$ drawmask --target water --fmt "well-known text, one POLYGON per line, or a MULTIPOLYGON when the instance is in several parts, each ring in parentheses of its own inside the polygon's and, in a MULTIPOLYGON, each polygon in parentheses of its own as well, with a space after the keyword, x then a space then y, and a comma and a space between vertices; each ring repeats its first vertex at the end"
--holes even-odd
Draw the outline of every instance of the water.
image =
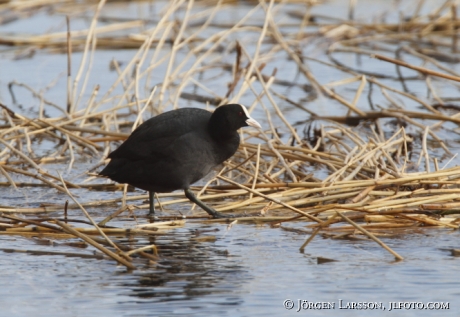
MULTIPOLYGON (((118 237, 114 239, 136 247, 153 244, 159 248, 160 260, 156 263, 134 260, 137 270, 129 272, 109 259, 102 260, 80 257, 0 252, 0 316, 211 316, 460 316, 460 276, 458 272, 459 259, 450 255, 446 249, 458 248, 459 232, 446 229, 416 228, 382 240, 404 257, 404 261, 396 262, 391 255, 372 241, 334 240, 318 236, 309 244, 304 253, 298 252, 307 235, 262 225, 236 223, 230 230, 227 225, 188 221, 185 226, 154 237, 118 237), (446 302, 450 309, 390 309, 400 302, 410 305, 446 302), (371 303, 375 309, 345 309, 354 303, 371 303), (288 300, 292 300, 293 308, 287 310, 288 300), (204 242, 196 238, 216 237, 204 242), (322 264, 321 258, 334 260, 322 264), (196 230, 206 231, 197 237, 196 230), (321 307, 334 309, 314 309, 321 307)), ((14 88, 19 104, 13 105, 6 85, 13 80, 26 83, 36 90, 45 89, 44 98, 62 106, 66 99, 66 56, 38 50, 32 59, 13 60, 14 49, 3 47, 0 69, 9 71, 0 72, 0 100, 22 114, 34 118, 38 115, 39 101, 22 88, 14 88), (44 89, 53 80, 54 86, 44 89)), ((61 203, 69 198, 52 190, 27 186, 16 191, 11 188, 1 188, 0 205, 37 208, 41 203, 61 203)), ((117 74, 109 71, 108 62, 113 58, 126 63, 135 55, 135 50, 102 50, 96 52, 88 87, 101 86, 100 92, 105 92, 117 78, 117 74)), ((0 235, 0 249, 10 249, 93 254, 93 248, 75 248, 56 238, 51 246, 44 239, 0 235)), ((359 2, 355 16, 362 21, 384 20, 398 22, 398 10, 405 12, 414 5, 414 1, 391 2, 373 0, 372 5, 359 2)), ((64 31, 63 16, 40 11, 32 17, 3 26, 2 32, 24 32, 41 34, 47 30, 64 31)), ((146 18, 160 11, 164 4, 140 3, 108 5, 107 16, 131 15, 146 18)), ((278 77, 302 85, 308 83, 286 59, 286 54, 274 53, 274 59, 267 66, 267 73, 278 67, 278 77)), ((360 62, 347 53, 334 53, 336 57, 360 70, 363 64, 372 71, 394 76, 394 67, 365 57, 360 62)), ((303 104, 320 115, 344 115, 348 110, 335 101, 319 96, 313 102, 303 104)), ((56 176, 58 171, 68 178, 77 177, 100 159, 84 157, 69 172, 67 163, 43 166, 56 176)), ((332 1, 312 8, 313 13, 346 18, 349 1, 332 1)), ((231 73, 215 70, 206 73, 206 84, 220 95, 225 94, 231 73)), ((308 61, 311 70, 323 84, 352 76, 308 61)), ((121 196, 120 192, 72 190, 80 201, 94 201, 121 196)), ((301 122, 309 118, 307 114, 284 102, 280 102, 285 118, 291 122, 301 122)), ((299 87, 273 86, 276 91, 294 100, 309 99, 309 94, 299 87)), ((218 13, 219 21, 230 23, 244 15, 251 6, 242 4, 231 8, 231 14, 218 13)), ((306 45, 303 55, 324 60, 325 44, 306 45)), ((426 95, 426 85, 422 80, 408 82, 409 89, 421 97, 426 95)), ((90 213, 99 221, 116 207, 89 208, 90 213)), ((352 100, 357 86, 337 87, 337 92, 352 100)), ((44 154, 57 149, 53 142, 44 142, 37 153, 44 154)), ((252 53, 257 37, 256 32, 242 41, 252 53)), ((135 225, 132 219, 122 218, 112 223, 120 228, 135 225)), ((460 146, 449 131, 441 131, 454 150, 460 146)), ((456 88, 441 85, 443 96, 457 96, 456 88)), ((74 30, 89 26, 86 20, 75 18, 72 23, 74 30)), ((365 91, 357 104, 360 109, 370 110, 365 91)), ((161 65, 151 83, 162 81, 166 65, 161 65)), ((254 118, 266 125, 265 113, 258 107, 254 118)), ((73 54, 73 70, 78 69, 82 54, 77 52, 73 54)), ((436 1, 427 1, 421 12, 425 13, 436 6, 436 1)), ((401 98, 408 109, 419 110, 413 101, 401 98)), ((254 96, 245 93, 241 100, 248 105, 254 101, 254 96)), ((60 110, 46 106, 46 114, 60 116, 60 110)), ((199 102, 180 100, 181 105, 203 107, 199 102)), ((90 87, 83 95, 81 108, 90 97, 90 87)), ((264 14, 258 13, 253 23, 263 23, 264 14)), ((283 128, 273 109, 268 108, 276 123, 283 128)), ((73 210, 69 215, 74 218, 83 218, 79 211, 73 210)), ((303 5, 291 5, 287 11, 304 9, 303 5)), ((385 100, 377 95, 375 102, 387 105, 385 100)), ((415 72, 403 70, 404 75, 413 76, 415 72)), ((286 224, 303 230, 302 224, 286 224)), ((382 79, 387 84, 395 84, 391 79, 382 79)), ((261 91, 261 85, 254 84, 255 91, 261 91)), ((268 106, 270 102, 265 97, 261 100, 268 106)), ((196 87, 192 86, 185 91, 193 92, 196 87)), ((283 21, 291 22, 286 14, 283 21)), ((50 216, 62 217, 59 212, 50 216)), ((20 177, 18 181, 31 181, 20 177)))
MULTIPOLYGON (((153 240, 160 250, 161 258, 157 265, 138 264, 139 270, 127 272, 110 261, 50 256, 36 256, 25 254, 1 253, 0 265, 4 268, 0 274, 0 283, 7 286, 0 289, 1 302, 8 303, 2 311, 1 316, 82 316, 86 315, 117 316, 187 316, 195 315, 222 316, 289 316, 297 314, 299 299, 312 303, 325 302, 336 305, 334 310, 301 309, 299 313, 317 316, 366 316, 389 316, 390 302, 436 302, 449 303, 451 309, 434 311, 417 309, 390 311, 398 316, 458 316, 459 276, 457 272, 458 260, 441 249, 457 246, 459 232, 446 233, 442 230, 422 230, 418 233, 404 235, 396 239, 383 239, 393 249, 405 257, 403 262, 394 262, 392 256, 371 241, 355 242, 315 238, 302 255, 298 250, 305 236, 265 226, 237 225, 227 232, 225 225, 204 226, 200 224, 189 224, 185 228, 153 240), (194 242, 194 229, 216 229, 220 231, 204 234, 216 236, 216 242, 194 242), (353 302, 380 303, 386 310, 339 309, 353 302), (296 306, 291 310, 283 309, 283 301, 292 299, 296 306), (318 257, 325 257, 336 261, 318 264, 318 257)), ((10 248, 35 248, 27 238, 2 238, 1 244, 10 248)), ((58 248, 40 246, 36 249, 51 251, 58 248)), ((67 247, 69 252, 83 252, 67 247)), ((62 246, 59 251, 67 251, 62 246)))

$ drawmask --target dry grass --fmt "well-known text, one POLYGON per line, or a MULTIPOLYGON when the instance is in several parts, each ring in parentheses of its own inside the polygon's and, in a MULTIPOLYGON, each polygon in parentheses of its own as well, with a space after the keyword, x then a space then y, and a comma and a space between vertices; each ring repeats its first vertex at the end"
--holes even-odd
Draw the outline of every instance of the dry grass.
MULTIPOLYGON (((427 14, 421 15, 418 10, 398 23, 364 23, 353 20, 355 8, 351 7, 348 21, 313 14, 311 10, 317 0, 290 9, 291 3, 263 2, 252 4, 241 19, 229 25, 215 20, 229 5, 223 1, 169 1, 150 22, 142 19, 122 21, 104 16, 104 0, 94 7, 91 25, 85 30, 34 35, 0 35, 0 44, 14 46, 19 54, 35 49, 45 49, 52 53, 83 51, 81 67, 77 70, 68 69, 67 104, 55 104, 26 84, 11 80, 10 89, 13 99, 19 87, 31 93, 42 105, 35 118, 11 110, 12 106, 1 104, 0 151, 0 186, 50 186, 74 199, 68 208, 84 210, 92 228, 72 228, 64 219, 19 217, 10 214, 41 214, 49 212, 64 212, 64 205, 29 208, 1 206, 2 218, 0 234, 13 234, 69 237, 78 236, 132 270, 131 255, 140 255, 152 260, 152 254, 114 244, 107 235, 158 234, 154 229, 142 227, 104 229, 107 219, 98 225, 84 209, 89 206, 97 208, 122 201, 122 206, 113 217, 134 209, 128 202, 146 199, 148 195, 126 196, 126 188, 119 199, 80 202, 71 195, 72 188, 106 190, 123 189, 122 185, 113 186, 96 176, 114 141, 124 140, 148 113, 155 114, 179 107, 183 98, 211 106, 251 99, 250 112, 265 113, 263 124, 265 131, 243 130, 240 150, 203 186, 195 187, 201 198, 219 211, 231 211, 241 216, 238 221, 266 222, 286 230, 292 229, 281 224, 295 221, 296 226, 306 226, 311 239, 317 234, 335 238, 350 238, 365 235, 383 246, 398 259, 403 259, 377 238, 403 230, 428 226, 458 230, 460 168, 449 161, 456 158, 447 145, 455 139, 460 121, 458 107, 437 88, 441 85, 457 91, 460 76, 448 65, 459 60, 457 52, 458 21, 454 1, 446 1, 427 14), (121 66, 115 59, 111 64, 119 78, 105 91, 87 87, 95 50, 120 48, 136 50, 132 60, 121 66), (101 159, 88 173, 85 179, 75 183, 53 172, 53 163, 66 162, 70 170, 86 156, 101 159), (344 62, 351 59, 376 58, 386 62, 382 72, 344 62), (329 106, 345 114, 339 116, 319 116, 307 108, 326 99, 329 106), (341 80, 323 84, 314 68, 344 74, 341 80), (216 71, 220 72, 222 87, 228 84, 226 93, 216 92, 202 77, 211 78, 216 71), (293 81, 276 74, 280 56, 284 56, 282 64, 299 72, 293 81), (36 155, 39 139, 55 143, 56 151, 48 156, 36 155), (308 119, 295 123, 289 121, 284 110, 291 106, 308 119), (287 87, 305 93, 300 99, 279 93, 279 87, 287 87), (428 97, 413 92, 413 82, 424 87, 428 97), (315 58, 302 52, 321 50, 325 58, 315 58), (43 109, 52 107, 59 116, 43 116, 43 109), (290 23, 277 22, 287 11, 290 23), (153 79, 160 68, 163 79, 158 83, 153 79), (249 47, 247 37, 257 40, 249 47), (401 68, 412 68, 411 76, 401 68), (388 67, 396 70, 394 76, 387 71, 388 67), (263 12, 263 20, 254 17, 263 12)), ((3 24, 7 15, 24 20, 35 10, 47 9, 62 14, 87 14, 88 3, 37 1, 0 3, 0 12, 3 24)), ((189 203, 181 193, 159 194, 161 207, 189 203)), ((200 218, 204 213, 197 210, 189 219, 200 218)), ((159 218, 183 218, 178 213, 159 218)), ((361 62, 376 65, 377 60, 361 62)))

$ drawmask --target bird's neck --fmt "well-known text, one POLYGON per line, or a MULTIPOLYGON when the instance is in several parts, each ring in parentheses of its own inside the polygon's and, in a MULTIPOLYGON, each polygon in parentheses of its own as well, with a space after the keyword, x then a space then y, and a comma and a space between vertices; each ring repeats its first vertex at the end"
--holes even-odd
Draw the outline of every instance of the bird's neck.
POLYGON ((223 120, 214 120, 210 119, 208 125, 208 129, 209 133, 214 140, 220 142, 224 142, 235 137, 235 135, 238 136, 236 132, 229 128, 227 123, 223 120))

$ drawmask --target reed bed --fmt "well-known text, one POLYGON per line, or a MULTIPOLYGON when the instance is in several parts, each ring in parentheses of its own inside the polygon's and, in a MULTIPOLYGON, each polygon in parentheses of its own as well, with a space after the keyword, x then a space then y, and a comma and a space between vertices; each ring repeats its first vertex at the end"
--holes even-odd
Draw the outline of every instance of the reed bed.
POLYGON ((383 16, 371 22, 355 21, 356 1, 351 1, 347 20, 314 13, 321 1, 284 2, 264 1, 246 4, 238 19, 231 23, 219 18, 236 4, 224 1, 169 1, 159 4, 159 11, 147 18, 119 19, 105 15, 106 2, 38 1, 0 3, 1 24, 27 18, 45 9, 67 17, 67 30, 36 35, 0 34, 0 44, 17 58, 28 58, 27 52, 42 50, 48 54, 68 54, 66 101, 59 103, 47 99, 43 91, 12 79, 9 86, 12 102, 0 104, 0 187, 54 189, 72 202, 37 207, 0 205, 0 234, 59 239, 79 238, 129 269, 135 269, 131 256, 139 256, 151 261, 157 260, 155 246, 133 248, 111 242, 110 236, 163 234, 167 229, 186 226, 184 221, 227 222, 233 225, 243 221, 270 224, 274 229, 295 231, 307 237, 301 252, 317 234, 334 239, 371 238, 399 260, 404 259, 378 238, 427 227, 458 231, 460 207, 460 167, 454 150, 460 121, 458 99, 448 94, 458 90, 460 78, 452 64, 458 62, 457 43, 459 24, 456 2, 447 0, 422 15, 424 1, 408 16, 401 16, 398 23, 386 23, 383 16), (263 126, 265 131, 242 130, 239 151, 209 179, 194 187, 201 199, 219 211, 237 215, 233 220, 209 220, 202 211, 193 209, 182 193, 158 194, 157 207, 167 209, 158 216, 164 223, 143 224, 147 194, 128 195, 126 186, 112 183, 97 176, 109 152, 147 117, 188 104, 213 109, 220 104, 244 101, 263 126), (88 87, 95 56, 102 49, 132 49, 132 59, 123 63, 112 59, 110 66, 118 78, 102 92, 99 85, 88 87), (30 94, 39 104, 31 116, 17 108, 19 92, 30 94), (95 222, 85 208, 111 210, 108 217, 95 222), (71 30, 71 20, 92 17, 88 29, 71 30), (120 216, 132 220, 130 228, 107 227, 120 216), (91 192, 116 190, 113 199, 92 199, 91 192), (70 65, 75 51, 81 51, 81 66, 75 70, 70 65), (321 72, 340 74, 337 80, 325 82, 321 72), (71 171, 82 166, 87 172, 72 176, 71 171), (87 199, 73 197, 73 190, 86 194, 87 199), (51 152, 40 149, 43 141, 50 145, 51 152), (316 103, 318 111, 310 110, 316 103))

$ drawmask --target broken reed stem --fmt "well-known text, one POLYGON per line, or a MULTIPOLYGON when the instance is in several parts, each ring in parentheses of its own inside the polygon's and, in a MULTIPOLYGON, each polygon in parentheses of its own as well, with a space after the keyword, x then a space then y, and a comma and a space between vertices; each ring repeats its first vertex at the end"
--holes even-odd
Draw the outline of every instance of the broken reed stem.
POLYGON ((158 256, 158 250, 156 246, 154 245, 148 245, 150 246, 145 246, 137 249, 128 251, 124 253, 125 255, 130 256, 134 254, 144 252, 142 251, 152 250, 154 253, 154 255, 158 256))
POLYGON ((339 215, 339 216, 350 224, 365 235, 376 242, 386 250, 392 254, 398 260, 404 260, 404 258, 402 257, 390 248, 384 243, 374 235, 357 224, 350 219, 339 211, 336 211, 337 215, 339 215))
POLYGON ((108 243, 117 250, 120 251, 118 248, 108 237, 92 218, 86 210, 73 196, 67 188, 61 174, 59 174, 61 181, 64 186, 65 191, 70 198, 76 203, 83 212, 87 218, 98 231, 101 236, 105 238, 108 243))
MULTIPOLYGON (((97 6, 88 31, 85 42, 84 51, 80 65, 80 66, 75 77, 72 92, 72 103, 74 108, 76 108, 78 104, 74 104, 77 102, 76 93, 77 95, 77 88, 85 67, 89 49, 90 44, 92 40, 94 40, 93 34, 94 34, 97 24, 99 16, 103 6, 105 5, 106 0, 100 0, 97 6)), ((70 114, 73 115, 73 113, 70 114)))
POLYGON ((33 224, 34 225, 52 230, 61 232, 62 230, 61 228, 53 226, 54 225, 45 224, 38 221, 31 220, 18 217, 10 215, 6 215, 2 213, 0 216, 1 217, 17 221, 29 224, 33 224))
POLYGON ((108 216, 98 223, 98 226, 105 226, 107 222, 108 222, 116 217, 129 208, 124 204, 122 204, 122 207, 110 215, 108 216))
POLYGON ((125 259, 104 247, 96 242, 88 236, 73 229, 73 228, 66 224, 56 219, 56 223, 60 226, 67 232, 75 236, 80 238, 86 242, 99 250, 113 259, 127 267, 127 268, 131 270, 135 270, 136 268, 135 266, 125 259))
POLYGON ((101 260, 105 258, 102 254, 91 254, 77 253, 67 252, 47 251, 31 250, 9 249, 1 248, 0 251, 6 252, 9 253, 24 253, 36 255, 60 255, 68 257, 77 257, 91 259, 97 259, 101 260))
POLYGON ((296 208, 286 204, 278 199, 274 199, 255 190, 253 190, 229 179, 221 176, 216 177, 220 179, 237 186, 252 193, 278 204, 283 206, 310 219, 311 220, 319 223, 323 223, 323 221, 315 217, 296 208))
POLYGON ((313 239, 319 232, 322 229, 328 226, 332 223, 334 222, 338 215, 336 214, 335 214, 326 221, 321 224, 320 223, 310 236, 302 245, 299 249, 300 252, 303 253, 306 247, 313 239))
POLYGON ((70 18, 67 14, 66 18, 67 32, 67 111, 70 115, 73 111, 72 106, 71 75, 71 66, 72 46, 71 41, 70 22, 70 18))
POLYGON ((422 67, 417 66, 395 59, 378 54, 374 54, 370 56, 384 61, 390 62, 394 64, 402 66, 419 71, 420 72, 427 75, 430 75, 455 81, 460 82, 460 77, 446 74, 435 71, 422 67))
MULTIPOLYGON (((158 229, 155 228, 151 230, 141 229, 134 229, 126 228, 128 229, 118 228, 100 228, 100 230, 93 228, 74 228, 76 231, 90 235, 99 235, 101 231, 108 235, 116 235, 120 236, 133 235, 154 235, 159 234, 158 229)), ((52 232, 52 229, 43 229, 39 227, 14 228, 8 228, 7 231, 13 233, 11 232, 20 233, 28 232, 47 233, 52 232)), ((107 242, 107 245, 112 246, 111 244, 107 242)))

